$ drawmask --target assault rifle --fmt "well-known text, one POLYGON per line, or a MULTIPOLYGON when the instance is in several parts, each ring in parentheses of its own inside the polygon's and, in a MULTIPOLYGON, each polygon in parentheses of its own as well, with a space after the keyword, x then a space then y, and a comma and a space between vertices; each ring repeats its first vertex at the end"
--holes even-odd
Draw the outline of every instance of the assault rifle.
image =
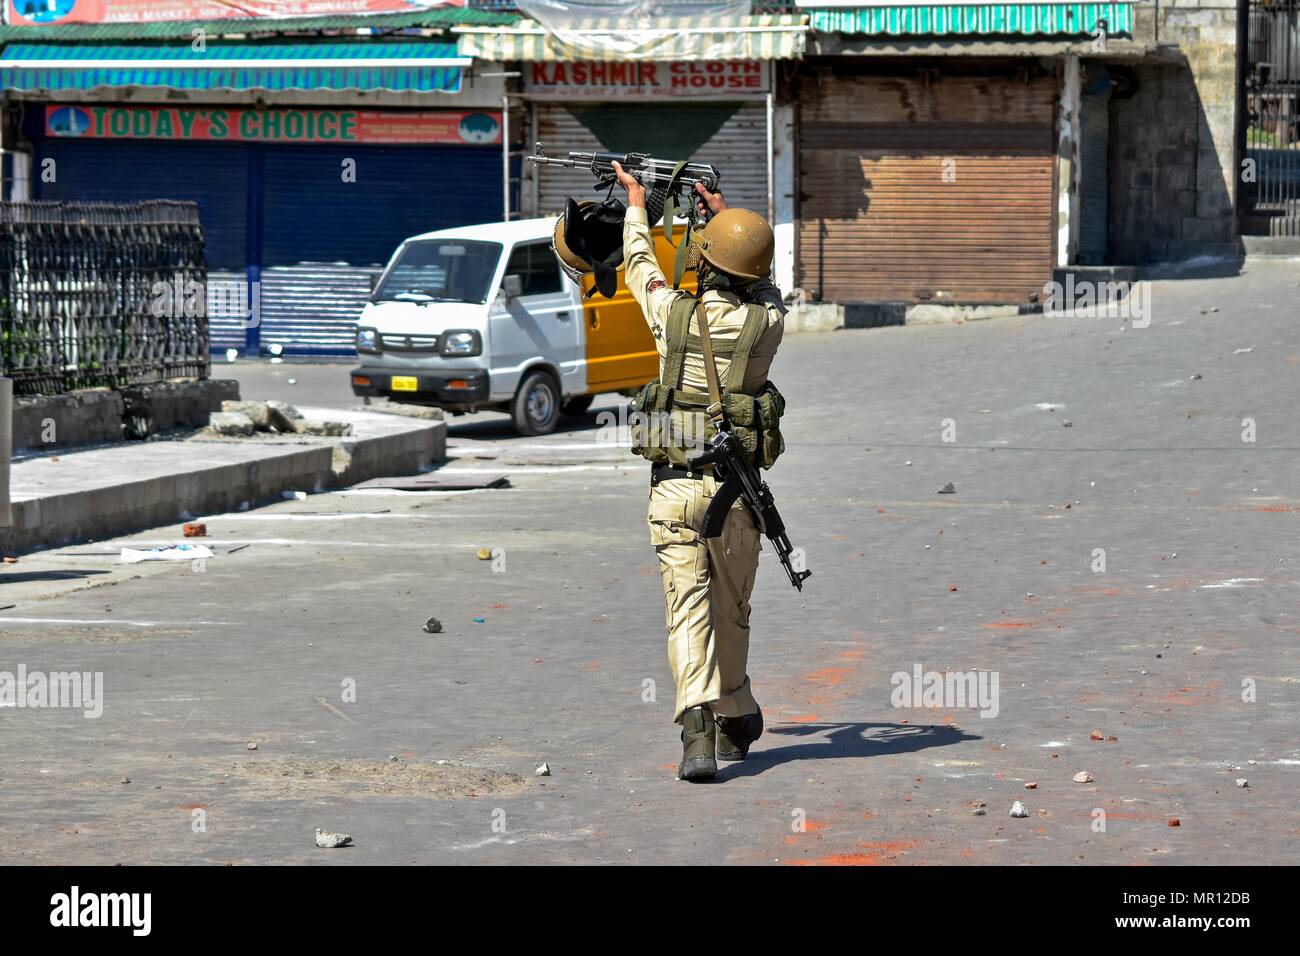
POLYGON ((790 559, 793 549, 769 486, 762 480, 749 455, 724 420, 719 426, 716 435, 707 442, 707 450, 689 461, 690 470, 695 471, 712 464, 717 480, 721 482, 705 512, 701 537, 710 538, 721 534, 731 506, 738 497, 744 500, 758 528, 774 545, 779 559, 793 586, 802 591, 802 582, 812 574, 810 570, 795 570, 790 559))
POLYGON ((703 453, 688 460, 688 469, 693 472, 712 465, 716 479, 720 483, 705 513, 700 537, 711 538, 721 534, 731 506, 738 497, 745 502, 760 532, 772 542, 790 581, 797 590, 802 591, 802 582, 813 573, 808 569, 796 570, 790 559, 793 549, 769 487, 762 479, 753 461, 729 422, 716 368, 709 326, 698 299, 694 312, 697 323, 711 405, 707 411, 717 432, 708 440, 703 453))
POLYGON ((625 153, 569 151, 566 158, 547 156, 543 144, 538 142, 534 154, 526 157, 527 161, 539 166, 589 169, 597 179, 596 189, 606 189, 613 186, 617 180, 612 163, 617 162, 647 189, 646 206, 650 225, 657 225, 666 208, 670 212, 665 220, 665 228, 671 238, 671 220, 680 210, 692 224, 698 219, 696 184, 702 184, 709 192, 717 192, 721 175, 717 167, 709 164, 653 158, 643 153, 625 153))

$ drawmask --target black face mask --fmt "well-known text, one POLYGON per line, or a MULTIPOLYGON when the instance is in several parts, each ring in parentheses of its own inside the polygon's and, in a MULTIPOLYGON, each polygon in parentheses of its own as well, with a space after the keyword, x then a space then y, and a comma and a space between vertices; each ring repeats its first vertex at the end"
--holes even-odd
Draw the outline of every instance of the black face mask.
POLYGON ((566 203, 564 239, 570 250, 592 264, 595 281, 595 289, 607 298, 613 298, 617 289, 617 269, 623 262, 623 225, 626 213, 626 206, 617 199, 608 199, 597 206, 582 208, 570 197, 566 203))

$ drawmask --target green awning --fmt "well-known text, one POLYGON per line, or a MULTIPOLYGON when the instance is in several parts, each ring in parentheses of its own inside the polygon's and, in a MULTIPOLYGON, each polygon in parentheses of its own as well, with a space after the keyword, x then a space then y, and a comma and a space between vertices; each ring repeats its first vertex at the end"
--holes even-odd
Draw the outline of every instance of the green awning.
POLYGON ((1060 35, 1093 35, 1103 19, 1108 34, 1130 33, 1132 28, 1132 4, 1125 2, 1106 3, 1027 3, 948 5, 911 4, 854 8, 823 8, 808 10, 813 28, 818 32, 858 35, 913 36, 1060 35))
POLYGON ((461 25, 453 30, 460 37, 458 47, 461 55, 488 61, 560 61, 579 62, 737 60, 798 59, 804 55, 808 26, 806 17, 801 14, 722 18, 582 19, 575 21, 571 29, 549 34, 537 21, 523 20, 512 27, 496 29, 461 25))
POLYGON ((457 56, 454 44, 445 43, 365 41, 354 43, 213 43, 200 53, 189 45, 115 46, 59 44, 10 44, 0 56, 0 88, 21 91, 61 91, 111 87, 158 87, 189 90, 379 90, 456 93, 460 90, 462 68, 471 62, 457 56))

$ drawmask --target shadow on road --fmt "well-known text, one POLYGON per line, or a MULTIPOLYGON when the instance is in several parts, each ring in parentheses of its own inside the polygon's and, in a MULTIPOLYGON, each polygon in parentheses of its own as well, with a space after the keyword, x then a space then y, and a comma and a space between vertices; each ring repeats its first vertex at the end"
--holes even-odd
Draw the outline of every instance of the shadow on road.
POLYGON ((816 736, 823 739, 796 742, 752 751, 746 760, 733 764, 719 763, 719 779, 753 776, 780 764, 796 760, 810 760, 834 758, 866 758, 888 754, 911 752, 981 739, 978 735, 969 734, 954 726, 883 723, 810 723, 806 724, 783 724, 768 728, 764 736, 807 737, 816 736))
MULTIPOLYGON (((458 423, 454 417, 447 415, 449 438, 468 438, 484 440, 501 439, 514 439, 529 440, 527 436, 520 435, 514 428, 509 416, 503 413, 487 418, 458 423)), ((598 427, 597 415, 604 411, 617 412, 619 405, 613 402, 597 404, 581 415, 573 416, 566 415, 562 416, 553 434, 560 435, 570 432, 584 431, 598 427)))
POLYGON ((70 580, 92 575, 109 574, 109 571, 97 569, 77 569, 75 570, 53 570, 22 572, 0 572, 0 584, 21 582, 70 580))

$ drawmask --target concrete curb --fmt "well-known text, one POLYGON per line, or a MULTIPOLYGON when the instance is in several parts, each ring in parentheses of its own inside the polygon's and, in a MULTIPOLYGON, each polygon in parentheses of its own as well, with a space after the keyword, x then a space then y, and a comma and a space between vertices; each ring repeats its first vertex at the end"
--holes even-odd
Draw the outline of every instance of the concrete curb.
MULTIPOLYGON (((186 516, 237 510, 243 502, 262 504, 278 500, 285 491, 320 491, 379 477, 423 472, 445 458, 447 423, 402 421, 401 427, 382 428, 379 434, 349 438, 278 444, 270 442, 175 442, 181 460, 189 463, 180 469, 139 478, 101 481, 89 487, 40 489, 12 501, 12 527, 0 529, 0 553, 13 554, 110 537, 185 520, 186 516), (236 461, 196 464, 193 459, 216 458, 229 454, 236 461)), ((122 445, 79 453, 100 456, 120 468, 151 445, 122 445)), ((77 453, 68 453, 59 464, 51 464, 48 456, 19 464, 19 468, 77 467, 77 453)), ((154 464, 154 471, 165 471, 165 466, 154 464)))
POLYGON ((12 527, 0 531, 0 551, 7 553, 24 552, 104 538, 183 520, 185 515, 236 510, 243 501, 264 502, 277 497, 287 489, 313 489, 321 476, 331 474, 331 448, 325 446, 302 449, 222 466, 12 502, 12 527))

